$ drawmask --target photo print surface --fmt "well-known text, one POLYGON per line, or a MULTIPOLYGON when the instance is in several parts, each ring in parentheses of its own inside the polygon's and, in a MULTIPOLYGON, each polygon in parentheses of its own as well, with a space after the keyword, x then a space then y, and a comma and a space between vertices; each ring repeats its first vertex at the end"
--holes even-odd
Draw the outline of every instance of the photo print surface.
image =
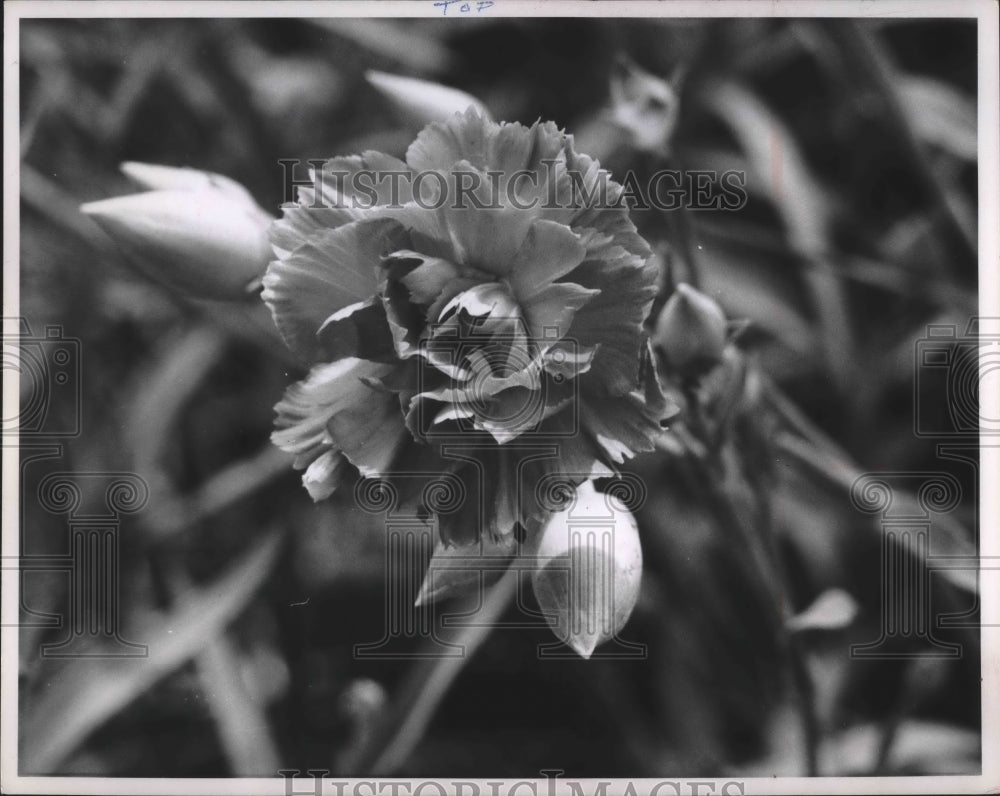
POLYGON ((13 258, 4 256, 4 708, 6 777, 36 788, 145 788, 209 793, 238 777, 255 793, 381 793, 381 779, 396 778, 403 793, 629 792, 754 794, 876 776, 893 793, 924 778, 948 776, 965 793, 985 789, 984 718, 990 709, 989 540, 982 490, 998 425, 995 233, 979 229, 998 174, 982 170, 996 99, 983 106, 983 29, 997 8, 973 3, 945 16, 796 14, 773 17, 617 13, 608 3, 583 16, 513 16, 499 3, 451 1, 390 14, 296 10, 143 18, 127 13, 77 17, 19 4, 7 162, 16 168, 13 258))

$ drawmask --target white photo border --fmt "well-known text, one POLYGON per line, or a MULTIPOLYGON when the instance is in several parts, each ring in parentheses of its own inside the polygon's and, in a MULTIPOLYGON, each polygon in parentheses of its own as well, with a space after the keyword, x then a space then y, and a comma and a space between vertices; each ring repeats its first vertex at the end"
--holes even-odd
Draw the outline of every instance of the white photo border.
MULTIPOLYGON (((807 17, 871 18, 880 17, 970 18, 978 22, 979 315, 1000 317, 1000 143, 998 31, 998 5, 992 0, 954 0, 940 3, 915 0, 675 0, 671 2, 595 0, 495 0, 488 13, 500 17, 678 17, 682 18, 807 17)), ((443 16, 434 0, 275 2, 268 0, 146 2, 127 0, 96 0, 84 3, 61 0, 12 0, 4 4, 4 262, 3 318, 19 316, 19 193, 19 22, 32 18, 313 17, 433 18, 443 16)), ((982 650, 982 770, 979 776, 732 778, 615 779, 606 794, 649 792, 662 782, 659 793, 690 793, 803 794, 980 793, 1000 791, 1000 755, 985 752, 1000 749, 1000 576, 981 570, 982 650), (743 790, 722 790, 730 782, 740 782, 743 790)), ((0 644, 3 662, 0 684, 0 792, 31 794, 271 794, 285 796, 290 788, 282 778, 221 778, 187 779, 18 776, 18 637, 19 573, 11 570, 3 575, 0 644)), ((981 437, 981 556, 983 561, 1000 560, 1000 492, 987 484, 1000 484, 1000 449, 981 437)), ((18 448, 15 441, 3 448, 2 556, 18 557, 18 448)), ((345 780, 344 790, 323 787, 322 794, 383 794, 382 783, 420 783, 427 779, 345 780)), ((507 781, 496 796, 505 796, 517 782, 534 783, 534 792, 525 783, 516 793, 572 794, 565 779, 507 781)), ((4 417, 16 415, 19 397, 17 373, 3 372, 4 417)), ((996 379, 982 381, 981 403, 1000 408, 1000 383, 996 379)), ((479 785, 483 794, 494 794, 497 779, 461 780, 479 785)), ((571 780, 590 793, 607 779, 571 780)), ((302 777, 295 785, 295 794, 313 793, 312 783, 302 777)), ((454 792, 456 781, 439 780, 446 792, 454 792)))

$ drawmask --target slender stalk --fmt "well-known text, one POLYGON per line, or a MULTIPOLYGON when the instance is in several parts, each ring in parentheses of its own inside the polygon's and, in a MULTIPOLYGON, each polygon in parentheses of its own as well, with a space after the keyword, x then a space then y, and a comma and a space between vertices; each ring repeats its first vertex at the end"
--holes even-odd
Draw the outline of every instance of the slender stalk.
MULTIPOLYGON (((804 735, 804 761, 807 777, 819 776, 818 753, 820 741, 820 725, 815 706, 815 689, 804 650, 796 637, 788 629, 783 615, 781 626, 781 639, 785 654, 790 663, 793 683, 796 691, 796 704, 804 735)), ((790 581, 787 568, 778 547, 768 490, 754 467, 745 467, 745 475, 758 505, 758 520, 756 524, 762 543, 769 554, 771 567, 776 574, 783 594, 789 591, 790 581)), ((793 613, 789 605, 785 612, 786 616, 793 613)), ((782 603, 787 607, 787 600, 782 603)))
POLYGON ((797 640, 788 634, 788 651, 792 669, 792 674, 797 693, 797 706, 805 740, 804 749, 806 773, 809 777, 819 776, 818 752, 820 743, 820 729, 818 717, 815 708, 815 685, 812 679, 804 652, 797 640))
MULTIPOLYGON (((815 709, 815 689, 803 651, 786 627, 785 620, 791 612, 787 597, 789 579, 774 537, 773 528, 769 522, 758 528, 757 534, 742 522, 740 513, 726 490, 714 484, 709 473, 705 473, 711 497, 709 503, 725 526, 735 526, 740 532, 758 571, 761 582, 767 587, 775 608, 781 649, 789 663, 796 692, 796 705, 802 725, 805 739, 804 764, 807 776, 818 776, 818 751, 820 736, 819 722, 815 709)), ((768 500, 756 487, 754 491, 758 500, 768 500)))
MULTIPOLYGON (((820 739, 820 727, 815 708, 815 689, 804 653, 797 641, 787 629, 785 621, 791 610, 787 597, 790 581, 778 545, 773 523, 768 491, 753 466, 743 465, 740 469, 752 492, 758 509, 755 522, 744 523, 739 509, 733 502, 730 492, 723 486, 718 485, 706 461, 691 456, 692 461, 702 468, 701 478, 711 496, 707 504, 712 507, 720 521, 726 526, 738 528, 759 573, 761 582, 767 587, 774 602, 782 652, 789 663, 796 694, 796 703, 803 729, 804 739, 804 766, 808 776, 818 776, 818 751, 820 739)), ((693 409, 690 420, 696 437, 707 433, 707 427, 697 410, 696 395, 688 389, 685 396, 693 409)), ((725 448, 721 446, 714 449, 713 457, 724 472, 726 467, 725 448)))
MULTIPOLYGON (((701 289, 702 283, 701 271, 696 252, 696 245, 690 211, 685 204, 678 208, 664 212, 671 236, 685 261, 686 281, 697 289, 701 289)), ((680 163, 674 155, 666 158, 667 168, 682 173, 680 163)))
POLYGON ((482 607, 475 615, 475 623, 440 630, 437 637, 442 641, 464 647, 464 654, 459 657, 444 657, 422 660, 414 666, 402 687, 394 708, 387 712, 385 719, 371 736, 370 743, 360 750, 355 760, 344 763, 351 773, 379 776, 391 776, 401 768, 423 736, 438 707, 455 679, 489 635, 501 615, 516 595, 519 573, 511 567, 486 594, 482 607))

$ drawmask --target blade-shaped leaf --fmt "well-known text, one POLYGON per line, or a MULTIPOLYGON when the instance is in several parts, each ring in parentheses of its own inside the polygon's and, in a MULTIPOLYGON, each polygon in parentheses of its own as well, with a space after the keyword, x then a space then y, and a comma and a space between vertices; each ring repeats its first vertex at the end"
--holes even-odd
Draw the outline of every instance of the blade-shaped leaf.
POLYGON ((274 533, 265 538, 227 573, 210 585, 200 588, 184 597, 169 614, 162 616, 144 631, 144 642, 148 639, 149 653, 147 658, 127 659, 116 658, 73 660, 51 678, 44 693, 28 710, 22 729, 24 757, 20 761, 21 774, 52 774, 67 756, 96 729, 161 679, 204 650, 244 608, 270 572, 279 548, 280 536, 274 533))

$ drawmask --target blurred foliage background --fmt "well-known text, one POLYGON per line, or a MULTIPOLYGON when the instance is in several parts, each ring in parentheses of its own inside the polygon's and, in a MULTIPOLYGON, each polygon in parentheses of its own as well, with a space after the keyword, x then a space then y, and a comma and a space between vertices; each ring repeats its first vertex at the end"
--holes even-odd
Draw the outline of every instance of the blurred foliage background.
MULTIPOLYGON (((442 20, 21 20, 21 312, 36 336, 51 323, 81 342, 79 393, 52 404, 52 413, 82 411, 82 433, 51 458, 23 464, 25 545, 47 553, 65 548, 66 518, 44 512, 33 495, 50 471, 134 471, 150 484, 149 505, 121 524, 121 634, 151 647, 149 660, 50 660, 38 649, 66 632, 26 625, 21 642, 21 773, 153 776, 273 775, 280 768, 327 768, 338 774, 537 776, 544 767, 580 776, 965 773, 979 770, 979 634, 963 628, 934 631, 964 649, 960 660, 851 660, 848 645, 879 638, 881 565, 879 523, 850 505, 849 484, 860 471, 953 471, 964 495, 933 540, 936 554, 974 551, 976 475, 970 464, 939 459, 934 442, 914 434, 914 350, 931 322, 964 328, 977 311, 976 27, 963 20, 525 20, 480 17, 442 20), (635 223, 663 257, 665 279, 694 281, 747 326, 740 345, 774 397, 751 422, 769 443, 784 427, 810 451, 802 461, 768 444, 742 454, 760 460, 794 614, 834 587, 852 596, 857 618, 795 636, 803 672, 790 670, 755 571, 697 483, 669 455, 652 453, 633 462, 650 495, 639 516, 646 561, 642 596, 625 636, 649 646, 645 660, 538 660, 535 647, 552 639, 546 629, 495 631, 463 662, 363 661, 352 656, 353 645, 381 639, 385 621, 385 542, 379 521, 353 507, 350 494, 314 506, 285 458, 268 443, 275 402, 301 370, 276 344, 265 313, 178 298, 137 275, 78 204, 133 191, 117 168, 126 160, 202 168, 237 179, 275 216, 284 197, 280 158, 322 158, 374 149, 400 156, 419 129, 367 83, 369 68, 423 78, 467 90, 502 120, 554 120, 615 175, 664 167, 745 171, 749 202, 739 211, 635 212, 635 223)), ((65 577, 33 571, 24 577, 24 605, 58 614, 67 600, 65 577)), ((934 577, 934 611, 975 612, 975 595, 960 578, 934 577)), ((945 417, 944 388, 923 384, 916 403, 945 417)))

